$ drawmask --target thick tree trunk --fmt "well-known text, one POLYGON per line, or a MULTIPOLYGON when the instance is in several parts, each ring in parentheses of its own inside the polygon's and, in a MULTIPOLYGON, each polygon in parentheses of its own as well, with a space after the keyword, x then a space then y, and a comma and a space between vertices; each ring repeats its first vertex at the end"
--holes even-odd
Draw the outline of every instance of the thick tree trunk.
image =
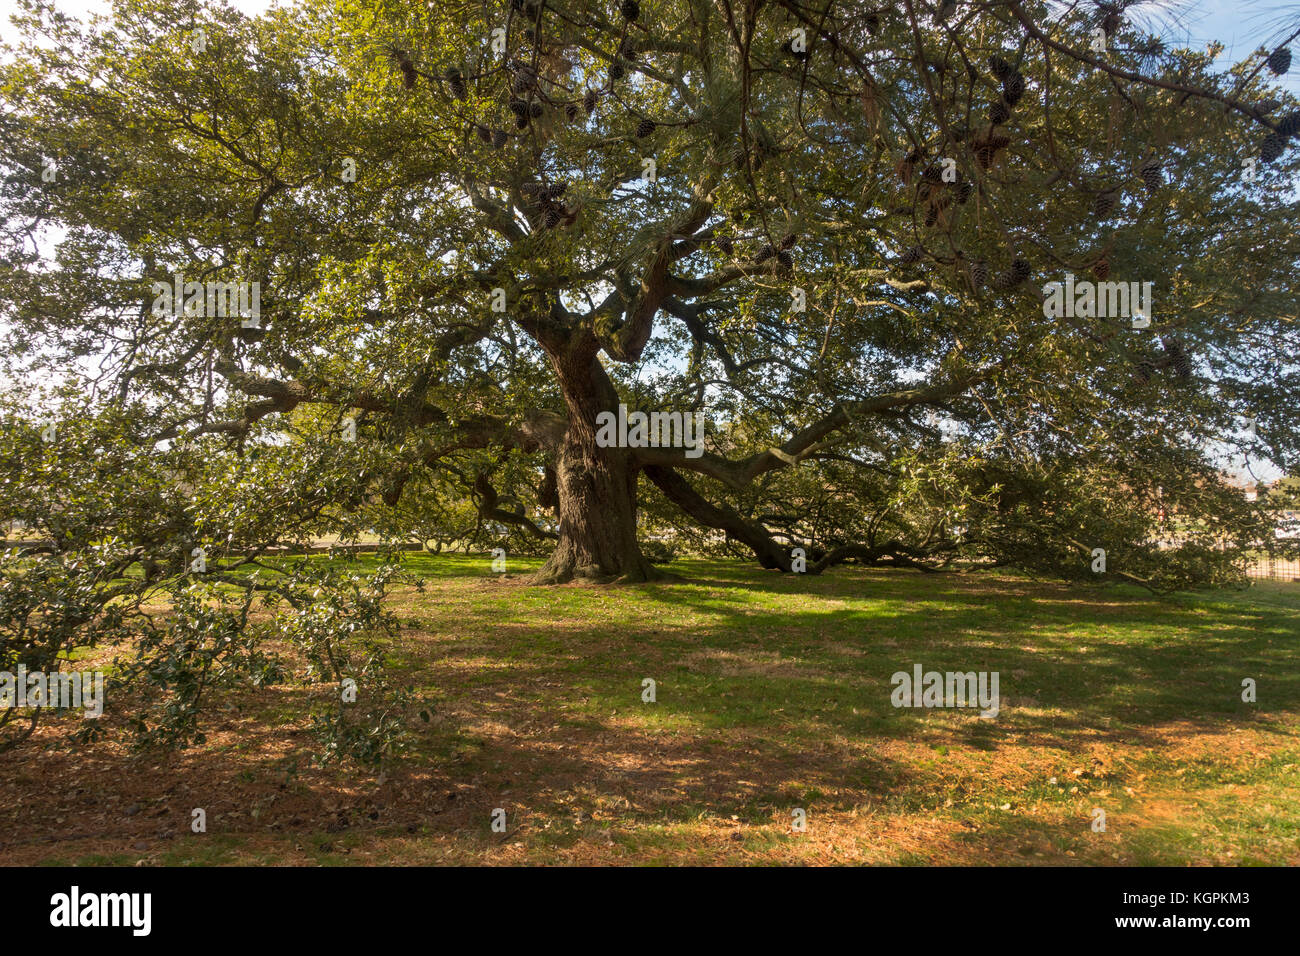
POLYGON ((601 411, 617 411, 617 392, 593 352, 575 349, 551 355, 569 411, 569 425, 557 453, 555 475, 560 537, 558 546, 534 580, 540 583, 561 583, 576 579, 642 581, 660 576, 641 553, 636 536, 636 491, 638 468, 626 448, 600 448, 596 442, 596 415, 601 411))
POLYGON ((560 543, 536 578, 541 583, 560 583, 574 579, 643 581, 656 577, 656 572, 641 554, 636 535, 636 473, 625 450, 585 445, 574 437, 571 430, 559 457, 556 468, 560 543))

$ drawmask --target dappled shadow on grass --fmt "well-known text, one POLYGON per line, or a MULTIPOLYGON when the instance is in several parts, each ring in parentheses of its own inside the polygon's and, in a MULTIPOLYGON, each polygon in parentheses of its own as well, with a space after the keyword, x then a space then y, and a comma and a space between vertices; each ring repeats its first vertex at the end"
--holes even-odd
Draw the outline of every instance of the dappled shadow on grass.
MULTIPOLYGON (((816 596, 793 590, 786 582, 736 591, 724 577, 695 578, 675 586, 644 586, 605 621, 539 620, 549 599, 521 590, 510 621, 492 613, 453 636, 433 634, 415 654, 430 685, 446 688, 454 717, 484 748, 472 760, 513 767, 542 794, 574 780, 593 792, 610 792, 640 811, 682 821, 703 810, 775 809, 809 797, 843 806, 899 799, 924 811, 940 796, 982 784, 968 776, 984 766, 995 789, 998 761, 1021 765, 1027 747, 1049 765, 1104 744, 1157 749, 1196 734, 1244 725, 1263 730, 1295 711, 1300 691, 1294 664, 1297 616, 1241 604, 1207 611, 1200 602, 1002 579, 892 580, 873 574, 846 581, 822 578, 816 596), (982 721, 971 711, 897 710, 890 705, 890 675, 919 661, 928 670, 998 670, 1005 709, 995 721, 982 721), (790 610, 754 601, 754 592, 810 601, 790 610), (1262 702, 1250 706, 1240 700, 1242 677, 1258 680, 1262 702), (640 700, 645 678, 656 680, 656 702, 640 700), (818 598, 855 600, 843 606, 820 607, 818 598), (934 760, 917 758, 919 747, 945 752, 934 760)), ((456 608, 458 621, 472 622, 473 608, 456 608)))
POLYGON ((501 675, 492 663, 509 662, 508 684, 549 676, 577 682, 611 705, 636 699, 647 676, 664 685, 657 708, 704 726, 724 727, 737 717, 760 726, 791 698, 804 709, 814 705, 843 732, 907 733, 918 713, 889 707, 890 675, 920 662, 926 670, 997 671, 1017 730, 1066 731, 1083 726, 1114 735, 1160 720, 1222 720, 1252 713, 1293 710, 1300 695, 1300 677, 1293 666, 1298 616, 1265 608, 1227 606, 1208 614, 1201 605, 1069 590, 1055 586, 967 580, 960 585, 941 586, 928 596, 913 589, 828 607, 820 598, 852 596, 851 587, 839 586, 822 595, 801 595, 798 608, 753 603, 751 592, 712 594, 713 582, 643 589, 640 603, 624 603, 625 618, 603 621, 545 620, 546 607, 521 591, 513 614, 457 607, 458 639, 436 643, 446 661, 470 661, 455 677, 496 683, 501 675), (1243 677, 1260 683, 1260 704, 1248 707, 1239 700, 1243 677), (729 693, 709 689, 715 681, 726 681, 729 693), (1028 716, 1042 709, 1051 717, 1028 716))
MULTIPOLYGON (((492 578, 457 559, 457 571, 395 596, 394 609, 409 624, 389 650, 397 674, 433 700, 434 721, 415 725, 414 751, 378 783, 360 772, 307 765, 303 692, 286 686, 232 697, 244 710, 221 720, 206 746, 161 762, 132 763, 109 752, 87 768, 109 802, 98 816, 51 788, 78 770, 73 755, 17 782, 18 806, 0 813, 5 829, 56 830, 55 817, 76 818, 74 833, 101 832, 130 849, 153 822, 122 807, 155 798, 175 841, 187 841, 190 807, 208 806, 213 833, 369 835, 376 839, 411 832, 487 849, 506 839, 487 829, 493 808, 507 809, 512 838, 581 813, 622 831, 719 819, 753 827, 781 827, 796 806, 813 815, 871 813, 888 820, 946 820, 955 831, 943 844, 946 862, 981 862, 990 851, 983 835, 1023 849, 1026 861, 1088 833, 1086 818, 1019 820, 980 812, 970 836, 954 822, 1031 785, 1057 800, 1056 775, 1088 798, 1150 754, 1235 730, 1284 730, 1300 704, 1295 648, 1300 615, 1288 608, 1054 585, 994 576, 932 576, 848 569, 805 580, 703 561, 680 568, 684 581, 612 588, 530 588, 492 578), (999 671, 1003 710, 995 720, 982 720, 974 710, 899 710, 890 705, 891 675, 916 663, 930 671, 999 671), (1259 681, 1259 704, 1239 700, 1243 676, 1259 681), (297 755, 301 772, 286 779, 284 762, 297 755), (655 682, 655 702, 641 699, 647 678, 655 682)), ((873 859, 905 859, 885 845, 873 859)))

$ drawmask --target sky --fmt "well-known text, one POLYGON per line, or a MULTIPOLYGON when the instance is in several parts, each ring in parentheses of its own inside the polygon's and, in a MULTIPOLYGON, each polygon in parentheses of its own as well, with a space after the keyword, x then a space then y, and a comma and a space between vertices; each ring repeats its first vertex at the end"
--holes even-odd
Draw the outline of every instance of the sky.
MULTIPOLYGON (((1250 53, 1262 44, 1272 45, 1282 38, 1280 31, 1289 22, 1292 29, 1300 24, 1300 0, 1145 0, 1133 6, 1131 15, 1137 23, 1181 45, 1203 47, 1215 39, 1224 44, 1221 62, 1232 62, 1250 53)), ((65 13, 80 16, 90 13, 106 13, 110 7, 108 0, 54 0, 56 8, 65 13)), ((275 0, 226 0, 229 5, 249 15, 254 15, 276 4, 275 0)), ((0 0, 0 19, 6 22, 17 6, 14 0, 0 0)), ((1285 80, 1286 87, 1300 94, 1300 69, 1294 69, 1285 80)), ((283 0, 282 5, 289 5, 289 0, 283 0)))
MULTIPOLYGON (((106 0, 54 0, 55 8, 69 15, 83 16, 87 13, 106 13, 111 7, 111 3, 106 0)), ((254 15, 274 5, 270 0, 226 0, 228 5, 248 15, 254 15)), ((17 4, 10 0, 0 0, 0 13, 6 21, 10 13, 17 9, 17 4)))

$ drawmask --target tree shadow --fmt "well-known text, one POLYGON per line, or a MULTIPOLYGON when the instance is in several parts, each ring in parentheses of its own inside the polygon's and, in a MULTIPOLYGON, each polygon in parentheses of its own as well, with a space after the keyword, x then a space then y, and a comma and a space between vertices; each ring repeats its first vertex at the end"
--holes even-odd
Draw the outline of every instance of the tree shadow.
MULTIPOLYGON (((1074 763, 1087 769, 1113 749, 1131 760, 1239 728, 1285 730, 1300 701, 1295 655, 1300 614, 1289 608, 1085 589, 1007 578, 926 578, 901 572, 823 575, 814 584, 745 570, 604 592, 472 587, 461 576, 435 594, 404 595, 401 616, 422 622, 390 648, 396 672, 433 700, 434 721, 418 729, 412 755, 387 771, 382 784, 349 769, 306 770, 282 786, 284 761, 307 747, 302 723, 274 717, 298 712, 300 688, 267 688, 245 699, 245 715, 212 734, 208 746, 145 767, 120 756, 99 762, 98 784, 121 803, 153 787, 170 809, 169 825, 187 840, 189 806, 207 799, 232 831, 245 832, 420 832, 455 839, 489 840, 486 823, 497 806, 529 820, 556 820, 582 809, 629 828, 735 817, 742 825, 775 826, 796 806, 845 814, 865 808, 938 820, 944 807, 1074 763), (894 708, 891 676, 917 663, 927 671, 998 671, 1003 707, 995 720, 981 719, 975 709, 894 708), (1241 701, 1241 681, 1258 681, 1258 704, 1241 701), (174 789, 180 779, 195 782, 184 796, 174 789), (654 681, 654 701, 643 699, 647 679, 654 681)), ((53 830, 60 773, 24 781, 15 791, 28 813, 10 809, 8 823, 53 830)), ((1009 821, 1023 839, 1036 827, 1045 841, 1076 837, 1079 826, 1009 821)), ((96 826, 127 841, 139 832, 138 819, 109 812, 96 826)), ((951 862, 981 862, 984 843, 957 835, 950 842, 951 862)))

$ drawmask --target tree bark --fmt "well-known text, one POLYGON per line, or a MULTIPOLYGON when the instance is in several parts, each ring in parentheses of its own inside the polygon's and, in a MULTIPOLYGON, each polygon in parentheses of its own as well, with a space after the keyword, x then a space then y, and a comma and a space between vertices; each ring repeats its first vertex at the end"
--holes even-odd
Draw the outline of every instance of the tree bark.
POLYGON ((556 470, 560 536, 558 545, 536 578, 539 583, 562 583, 573 579, 643 581, 656 577, 657 573, 641 553, 636 534, 636 493, 637 471, 625 449, 597 447, 593 441, 588 445, 570 429, 558 458, 556 470))
POLYGON ((627 448, 602 448, 596 444, 596 415, 602 411, 617 412, 618 392, 597 358, 594 339, 567 344, 563 349, 547 349, 569 411, 568 426, 556 454, 555 490, 558 501, 559 544, 534 579, 538 583, 562 583, 576 579, 599 581, 645 581, 660 576, 642 554, 637 540, 636 489, 639 468, 627 448))
POLYGON ((777 542, 762 525, 748 521, 725 504, 714 505, 697 493, 685 479, 670 468, 654 465, 645 467, 646 475, 663 491, 665 495, 686 513, 704 525, 723 530, 732 538, 750 547, 762 567, 769 570, 792 571, 791 549, 777 542))

